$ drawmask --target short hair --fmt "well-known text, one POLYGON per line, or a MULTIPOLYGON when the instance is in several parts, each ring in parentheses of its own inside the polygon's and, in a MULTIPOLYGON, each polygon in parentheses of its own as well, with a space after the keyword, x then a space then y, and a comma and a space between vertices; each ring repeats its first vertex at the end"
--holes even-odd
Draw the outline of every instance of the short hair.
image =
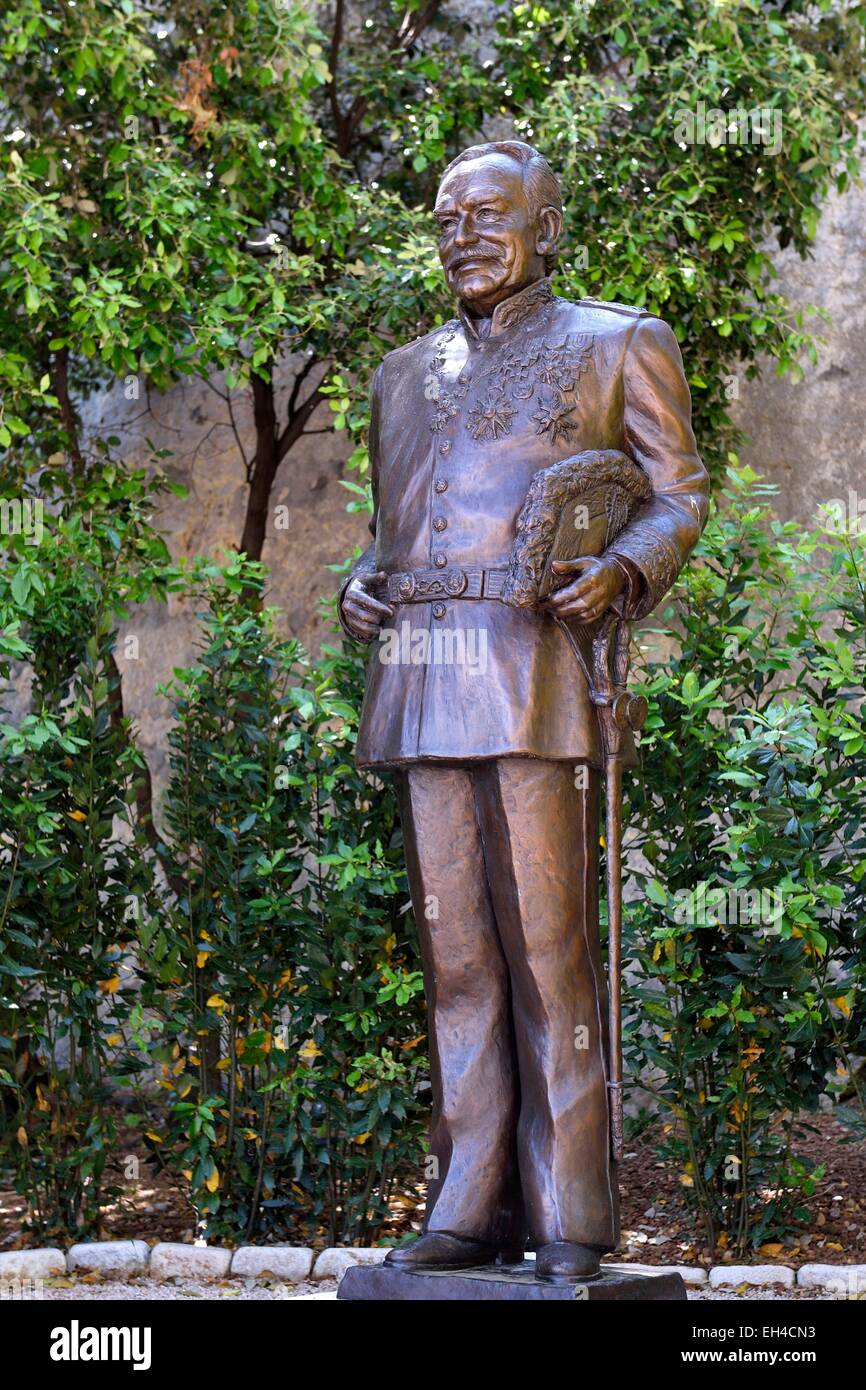
MULTIPOLYGON (((558 179, 549 163, 536 148, 524 142, 516 140, 504 140, 473 145, 461 152, 445 169, 440 180, 440 187, 451 171, 462 163, 493 154, 505 155, 521 165, 526 196, 533 213, 537 214, 545 207, 554 207, 562 216, 563 210, 561 191, 558 179)), ((545 268, 548 275, 556 268, 558 257, 558 247, 554 247, 545 256, 545 268)))

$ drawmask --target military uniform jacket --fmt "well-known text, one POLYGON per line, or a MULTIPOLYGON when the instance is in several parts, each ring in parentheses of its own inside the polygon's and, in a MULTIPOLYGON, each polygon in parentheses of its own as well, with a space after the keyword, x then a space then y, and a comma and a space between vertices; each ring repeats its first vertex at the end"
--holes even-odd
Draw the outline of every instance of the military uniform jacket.
POLYGON ((698 538, 706 517, 709 478, 698 455, 690 420, 690 398, 676 336, 662 320, 640 310, 589 300, 572 303, 557 297, 545 278, 496 306, 487 338, 479 337, 468 313, 386 356, 373 380, 370 438, 374 540, 352 573, 426 571, 431 581, 429 601, 398 605, 372 648, 356 755, 359 766, 399 766, 427 760, 461 761, 516 756, 601 763, 602 752, 597 717, 564 624, 545 613, 509 607, 495 598, 449 598, 463 571, 505 567, 514 537, 516 521, 534 472, 587 449, 618 448, 632 457, 648 475, 654 496, 607 550, 626 571, 625 615, 638 618, 650 612, 670 588, 698 538))

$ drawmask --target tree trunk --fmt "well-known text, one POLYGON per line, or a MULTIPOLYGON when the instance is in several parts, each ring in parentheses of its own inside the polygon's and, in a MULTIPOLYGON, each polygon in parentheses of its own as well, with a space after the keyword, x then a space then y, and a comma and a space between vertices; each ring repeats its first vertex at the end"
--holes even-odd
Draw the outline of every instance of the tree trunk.
POLYGON ((79 477, 84 471, 84 459, 80 447, 78 436, 78 427, 75 413, 69 393, 68 380, 68 365, 69 351, 68 347, 63 347, 54 354, 53 384, 60 406, 61 423, 67 438, 67 447, 73 471, 79 477))
POLYGON ((317 387, 298 407, 293 404, 300 380, 296 383, 287 423, 282 433, 278 434, 273 381, 253 375, 252 380, 256 442, 245 517, 239 550, 252 560, 261 560, 266 534, 272 489, 280 464, 303 433, 306 425, 323 396, 317 387))
POLYGON ((261 559, 266 531, 271 491, 279 464, 273 379, 267 380, 253 374, 252 383, 256 447, 240 549, 250 559, 257 561, 261 559))

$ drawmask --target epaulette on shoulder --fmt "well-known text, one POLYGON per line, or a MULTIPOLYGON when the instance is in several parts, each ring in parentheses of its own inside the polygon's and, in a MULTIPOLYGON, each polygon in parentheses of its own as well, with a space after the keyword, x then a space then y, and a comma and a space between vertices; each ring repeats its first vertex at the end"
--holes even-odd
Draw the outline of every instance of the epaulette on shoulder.
POLYGON ((635 317, 648 316, 654 316, 650 311, 642 307, 623 304, 618 302, 601 300, 590 296, 584 296, 578 303, 588 305, 595 308, 602 309, 635 317))
POLYGON ((459 325, 459 320, 452 319, 391 350, 385 355, 386 359, 409 354, 413 349, 417 349, 424 344, 429 345, 439 336, 456 329, 459 325))

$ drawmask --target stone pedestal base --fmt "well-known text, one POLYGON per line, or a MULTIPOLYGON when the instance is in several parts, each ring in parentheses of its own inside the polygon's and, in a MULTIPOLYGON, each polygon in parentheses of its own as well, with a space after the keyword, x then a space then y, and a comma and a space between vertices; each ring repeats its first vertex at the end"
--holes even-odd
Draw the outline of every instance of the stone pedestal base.
POLYGON ((534 1262, 527 1261, 520 1265, 500 1267, 492 1266, 469 1270, 420 1273, 388 1268, 384 1265, 349 1268, 338 1287, 337 1300, 364 1301, 565 1301, 570 1302, 687 1300, 686 1287, 680 1275, 668 1272, 655 1275, 635 1274, 606 1269, 594 1279, 572 1284, 554 1284, 536 1279, 534 1262))

